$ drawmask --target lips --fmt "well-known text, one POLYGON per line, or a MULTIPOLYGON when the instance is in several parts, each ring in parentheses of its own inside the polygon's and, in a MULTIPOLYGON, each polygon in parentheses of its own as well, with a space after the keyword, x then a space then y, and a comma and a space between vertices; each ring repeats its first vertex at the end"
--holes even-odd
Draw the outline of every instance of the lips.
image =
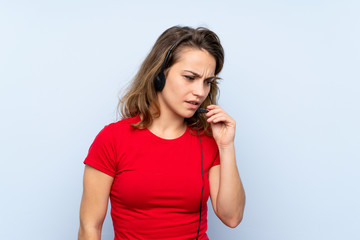
POLYGON ((194 110, 195 110, 199 107, 200 103, 201 102, 199 102, 195 100, 196 101, 185 101, 187 105, 188 108, 194 110))
POLYGON ((187 103, 197 106, 198 104, 199 103, 193 102, 187 102, 187 103))
POLYGON ((186 101, 187 103, 197 106, 199 105, 199 102, 197 101, 186 101))

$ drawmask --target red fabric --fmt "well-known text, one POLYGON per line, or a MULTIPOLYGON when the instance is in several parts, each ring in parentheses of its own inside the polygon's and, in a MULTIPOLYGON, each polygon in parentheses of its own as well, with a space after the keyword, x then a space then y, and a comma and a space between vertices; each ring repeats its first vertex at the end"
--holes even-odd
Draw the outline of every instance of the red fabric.
MULTIPOLYGON (((113 177, 114 181, 110 192, 111 212, 115 234, 115 240, 126 239, 161 239, 174 240, 195 239, 198 227, 201 189, 202 185, 200 144, 198 136, 191 133, 188 128, 186 132, 177 139, 167 140, 158 137, 146 129, 142 130, 132 128, 130 124, 138 122, 140 118, 134 117, 109 124, 104 127, 96 137, 90 148, 84 163, 89 165, 113 177)), ((207 201, 209 197, 209 189, 208 172, 211 167, 220 164, 218 149, 213 137, 201 136, 203 152, 203 161, 205 181, 202 207, 202 220, 200 230, 199 239, 206 240, 207 220, 207 201)))

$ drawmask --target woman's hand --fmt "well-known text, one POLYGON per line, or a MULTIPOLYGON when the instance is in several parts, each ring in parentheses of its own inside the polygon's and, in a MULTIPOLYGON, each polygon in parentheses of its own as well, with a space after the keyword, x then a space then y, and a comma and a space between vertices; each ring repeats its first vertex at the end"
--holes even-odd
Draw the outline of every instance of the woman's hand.
POLYGON ((229 116, 222 108, 216 105, 210 105, 206 107, 209 112, 205 115, 208 117, 207 122, 211 123, 212 130, 213 134, 213 136, 219 148, 224 148, 228 147, 233 146, 234 142, 235 134, 236 123, 234 119, 229 116))

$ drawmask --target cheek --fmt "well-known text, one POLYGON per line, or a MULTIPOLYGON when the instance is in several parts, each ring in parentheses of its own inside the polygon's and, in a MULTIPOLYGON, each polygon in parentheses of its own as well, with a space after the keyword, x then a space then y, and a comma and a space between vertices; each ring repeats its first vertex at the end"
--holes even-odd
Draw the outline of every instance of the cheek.
POLYGON ((182 86, 182 82, 181 80, 183 79, 176 78, 172 78, 169 82, 169 86, 176 91, 178 89, 182 86))
POLYGON ((164 86, 166 86, 168 91, 168 95, 173 96, 179 96, 185 93, 185 88, 186 88, 183 82, 181 80, 183 79, 176 79, 172 78, 174 79, 168 79, 170 80, 165 83, 168 84, 164 86))

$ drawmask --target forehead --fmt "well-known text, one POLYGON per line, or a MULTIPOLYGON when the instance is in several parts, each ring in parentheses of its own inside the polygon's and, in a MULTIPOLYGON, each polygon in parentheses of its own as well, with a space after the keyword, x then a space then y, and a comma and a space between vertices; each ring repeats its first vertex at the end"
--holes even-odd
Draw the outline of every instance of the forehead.
POLYGON ((191 48, 187 47, 182 49, 177 53, 176 60, 173 66, 178 65, 175 67, 186 68, 190 68, 195 71, 201 73, 205 71, 211 74, 215 72, 216 65, 216 61, 214 57, 207 51, 203 49, 199 49, 191 48))

